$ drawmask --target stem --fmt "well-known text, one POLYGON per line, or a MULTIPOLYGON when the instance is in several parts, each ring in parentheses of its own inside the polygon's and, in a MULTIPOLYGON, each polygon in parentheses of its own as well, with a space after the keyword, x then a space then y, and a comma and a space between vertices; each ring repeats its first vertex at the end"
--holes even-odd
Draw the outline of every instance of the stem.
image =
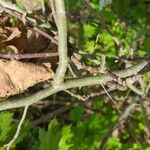
POLYGON ((39 58, 46 58, 59 56, 58 55, 57 51, 56 53, 33 53, 19 54, 0 54, 0 58, 5 59, 16 59, 17 60, 24 59, 39 58))
POLYGON ((58 46, 59 60, 59 64, 55 74, 54 79, 53 85, 56 86, 57 86, 63 83, 65 74, 67 69, 68 63, 68 59, 69 61, 67 54, 67 27, 66 14, 65 10, 64 1, 62 0, 55 0, 56 12, 58 33, 58 46))

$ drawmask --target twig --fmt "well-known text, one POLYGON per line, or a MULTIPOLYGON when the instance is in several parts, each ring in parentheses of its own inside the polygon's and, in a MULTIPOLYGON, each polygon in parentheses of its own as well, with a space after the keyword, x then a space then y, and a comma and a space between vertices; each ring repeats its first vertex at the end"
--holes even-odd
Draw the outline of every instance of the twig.
POLYGON ((44 31, 37 27, 33 27, 33 30, 37 32, 47 38, 53 42, 53 43, 58 44, 58 41, 53 37, 44 31))
POLYGON ((139 90, 138 88, 131 84, 127 82, 126 82, 128 87, 134 92, 139 95, 142 96, 144 95, 143 91, 139 90))
POLYGON ((147 95, 150 89, 150 80, 147 86, 145 94, 146 93, 147 95))
POLYGON ((58 53, 26 53, 24 54, 0 54, 0 58, 5 59, 16 59, 17 60, 24 59, 39 58, 46 58, 58 56, 58 53))
POLYGON ((77 105, 77 103, 73 103, 71 104, 70 104, 66 106, 64 106, 49 113, 34 121, 30 124, 30 127, 33 127, 41 123, 49 121, 49 119, 53 117, 58 115, 59 114, 64 112, 68 110, 72 107, 76 105, 77 105))
POLYGON ((143 115, 144 118, 144 122, 148 130, 149 136, 150 134, 150 124, 148 120, 148 115, 147 117, 146 111, 143 104, 143 98, 142 100, 140 96, 138 99, 140 104, 143 115))
POLYGON ((78 70, 84 70, 92 74, 100 73, 104 73, 105 69, 104 67, 94 67, 88 66, 80 62, 81 61, 77 58, 75 52, 74 54, 71 58, 72 63, 76 66, 78 70))
MULTIPOLYGON (((90 98, 96 97, 107 93, 104 91, 100 91, 102 92, 93 92, 88 95, 82 95, 82 97, 83 97, 87 100, 90 98)), ((113 89, 108 89, 107 92, 110 92, 116 90, 116 88, 111 88, 113 89)))
POLYGON ((109 34, 113 36, 113 34, 111 30, 110 30, 102 17, 100 13, 96 12, 92 7, 87 0, 80 0, 90 12, 90 13, 98 19, 101 25, 109 34))
POLYGON ((15 134, 13 138, 8 144, 4 145, 6 148, 6 150, 9 150, 11 146, 16 140, 20 132, 23 122, 25 119, 29 105, 25 106, 23 114, 21 119, 19 123, 15 134))
POLYGON ((102 83, 101 85, 102 87, 110 99, 115 105, 119 112, 119 108, 118 110, 119 106, 118 105, 110 95, 102 83))
POLYGON ((145 84, 143 79, 140 77, 139 79, 139 83, 143 93, 146 93, 146 84, 145 84))
POLYGON ((55 0, 50 0, 51 8, 54 20, 57 26, 57 19, 55 7, 55 0))
POLYGON ((104 150, 104 147, 109 138, 112 134, 114 130, 118 127, 121 122, 122 124, 122 120, 123 121, 129 116, 131 111, 136 107, 134 106, 138 106, 137 105, 136 103, 133 103, 129 105, 122 113, 119 117, 117 121, 112 125, 106 134, 105 134, 100 142, 100 145, 99 150, 104 150))
POLYGON ((59 62, 54 79, 53 86, 56 86, 54 87, 61 85, 63 83, 65 74, 66 72, 69 60, 67 54, 67 26, 66 15, 64 3, 64 0, 55 0, 56 12, 57 21, 58 35, 58 48, 59 58, 59 62))
POLYGON ((78 94, 76 94, 68 90, 64 90, 65 92, 69 94, 73 97, 75 97, 80 100, 82 101, 86 101, 87 99, 82 96, 78 94))
MULTIPOLYGON (((87 95, 82 95, 82 96, 78 94, 71 92, 68 90, 63 90, 72 96, 75 97, 80 100, 84 102, 91 98, 105 94, 106 94, 106 91, 105 90, 100 92, 93 92, 95 93, 92 92, 91 94, 87 95)), ((107 91, 107 92, 110 91, 108 92, 113 91, 116 89, 110 89, 108 90, 107 91)))
MULTIPOLYGON (((76 79, 67 81, 63 84, 57 87, 50 86, 50 87, 36 93, 28 97, 20 99, 10 99, 0 102, 0 111, 3 110, 14 108, 22 107, 28 105, 30 105, 51 95, 63 90, 64 90, 76 87, 80 87, 92 85, 97 85, 102 84, 104 85, 110 81, 114 80, 113 79, 110 75, 101 75, 93 77, 88 77, 80 79, 76 79)), ((115 74, 119 77, 124 78, 126 78, 138 73, 140 71, 149 64, 149 61, 144 61, 130 68, 123 70, 121 70, 113 72, 115 74)))
POLYGON ((78 77, 74 72, 70 64, 68 64, 68 68, 71 74, 74 78, 77 78, 78 77))

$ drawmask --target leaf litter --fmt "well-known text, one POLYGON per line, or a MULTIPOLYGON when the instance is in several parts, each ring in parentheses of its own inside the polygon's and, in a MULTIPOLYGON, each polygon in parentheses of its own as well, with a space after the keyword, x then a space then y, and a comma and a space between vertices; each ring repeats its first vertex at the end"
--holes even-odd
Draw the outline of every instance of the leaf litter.
MULTIPOLYGON (((19 93, 38 83, 48 80, 53 78, 54 74, 53 70, 51 68, 51 64, 50 61, 47 68, 42 62, 42 60, 33 63, 29 62, 30 60, 25 61, 11 60, 0 59, 0 97, 8 97, 19 93)), ((11 53, 23 54, 27 52, 30 53, 35 53, 39 52, 43 50, 47 47, 49 46, 49 42, 43 37, 39 34, 34 32, 32 29, 28 29, 22 22, 18 22, 17 26, 16 27, 12 27, 10 22, 10 18, 5 16, 0 16, 0 53, 8 54, 11 53)))
POLYGON ((42 66, 32 63, 22 62, 15 60, 9 60, 11 61, 1 59, 0 62, 0 96, 3 97, 7 97, 21 92, 22 91, 23 91, 37 83, 50 79, 52 79, 54 74, 53 71, 49 68, 44 67, 46 66, 40 65, 42 66))

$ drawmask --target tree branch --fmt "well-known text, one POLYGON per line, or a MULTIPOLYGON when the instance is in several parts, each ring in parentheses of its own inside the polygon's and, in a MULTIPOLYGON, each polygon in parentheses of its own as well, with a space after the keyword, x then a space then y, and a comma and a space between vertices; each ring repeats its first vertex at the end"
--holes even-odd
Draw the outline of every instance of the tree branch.
POLYGON ((69 61, 67 54, 67 28, 66 13, 65 11, 64 0, 55 0, 56 12, 57 22, 56 22, 58 30, 58 46, 59 60, 59 64, 55 74, 54 79, 53 85, 56 86, 57 86, 63 83, 65 74, 67 69, 68 63, 68 59, 69 61))
MULTIPOLYGON (((30 105, 51 95, 60 91, 76 87, 89 86, 89 85, 104 84, 102 85, 108 84, 106 83, 113 80, 113 79, 111 75, 101 75, 93 77, 88 77, 80 79, 76 79, 67 81, 63 84, 57 87, 53 87, 53 86, 46 89, 42 91, 40 91, 28 97, 20 99, 8 99, 1 102, 0 103, 0 111, 3 110, 20 107, 23 107, 27 105, 30 105)), ((144 61, 132 67, 125 70, 121 70, 113 72, 115 74, 119 77, 122 78, 126 78, 136 74, 149 64, 149 62, 148 61, 144 61)))
POLYGON ((30 53, 16 54, 0 54, 0 58, 5 59, 14 59, 18 60, 23 59, 29 59, 33 58, 31 59, 36 58, 46 58, 59 56, 58 55, 57 51, 56 53, 30 53))

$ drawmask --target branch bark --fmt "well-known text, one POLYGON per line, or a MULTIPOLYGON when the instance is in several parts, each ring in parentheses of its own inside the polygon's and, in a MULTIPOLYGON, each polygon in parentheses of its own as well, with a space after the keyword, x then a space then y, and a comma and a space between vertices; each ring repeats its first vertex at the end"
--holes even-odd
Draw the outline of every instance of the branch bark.
MULTIPOLYGON (((8 99, 1 102, 0 103, 0 111, 3 110, 14 108, 23 107, 27 105, 30 105, 51 95, 60 91, 72 88, 79 87, 87 86, 92 85, 101 84, 105 85, 108 82, 113 80, 112 76, 108 74, 109 75, 101 75, 93 77, 88 77, 80 79, 76 79, 67 81, 61 85, 56 87, 54 87, 52 86, 42 91, 40 91, 28 97, 20 99, 8 99)), ((136 74, 140 71, 146 66, 149 64, 149 61, 142 61, 142 62, 132 67, 125 70, 114 71, 113 73, 116 75, 121 78, 126 78, 136 74)))
POLYGON ((64 0, 55 0, 56 14, 57 19, 56 22, 58 30, 58 46, 59 60, 59 64, 55 74, 54 79, 53 86, 58 86, 63 83, 65 74, 67 69, 68 63, 68 59, 69 61, 67 54, 67 26, 66 15, 64 3, 64 0))

